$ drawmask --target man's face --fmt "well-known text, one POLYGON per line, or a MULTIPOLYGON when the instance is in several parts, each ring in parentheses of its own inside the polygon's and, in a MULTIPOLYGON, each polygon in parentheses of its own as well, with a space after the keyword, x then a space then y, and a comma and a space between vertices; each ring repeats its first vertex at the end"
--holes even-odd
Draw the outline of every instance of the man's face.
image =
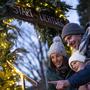
POLYGON ((64 40, 67 44, 69 46, 73 49, 78 49, 80 43, 81 37, 81 35, 67 35, 64 39, 64 40))

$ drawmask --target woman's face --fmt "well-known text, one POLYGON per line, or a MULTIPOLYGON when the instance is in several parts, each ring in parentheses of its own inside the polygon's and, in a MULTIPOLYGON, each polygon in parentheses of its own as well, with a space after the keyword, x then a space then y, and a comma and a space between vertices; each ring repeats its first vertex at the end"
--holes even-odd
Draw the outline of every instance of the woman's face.
POLYGON ((57 53, 52 53, 50 57, 51 57, 52 62, 57 68, 61 66, 63 62, 63 56, 57 53))
POLYGON ((72 61, 71 64, 72 69, 76 72, 77 72, 82 69, 84 68, 84 63, 82 62, 76 61, 72 61))

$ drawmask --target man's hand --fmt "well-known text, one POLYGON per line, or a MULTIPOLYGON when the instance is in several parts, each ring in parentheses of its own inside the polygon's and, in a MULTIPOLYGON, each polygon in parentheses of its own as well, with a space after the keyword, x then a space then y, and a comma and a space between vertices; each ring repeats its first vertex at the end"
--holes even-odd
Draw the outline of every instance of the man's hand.
POLYGON ((48 84, 53 84, 57 85, 57 82, 59 81, 48 81, 48 84))
POLYGON ((63 90, 68 87, 70 86, 68 85, 70 85, 68 80, 60 80, 56 81, 50 81, 47 83, 56 84, 56 89, 59 90, 63 90))
POLYGON ((70 86, 68 85, 70 85, 68 80, 60 80, 57 82, 56 89, 58 90, 62 90, 68 87, 70 86))

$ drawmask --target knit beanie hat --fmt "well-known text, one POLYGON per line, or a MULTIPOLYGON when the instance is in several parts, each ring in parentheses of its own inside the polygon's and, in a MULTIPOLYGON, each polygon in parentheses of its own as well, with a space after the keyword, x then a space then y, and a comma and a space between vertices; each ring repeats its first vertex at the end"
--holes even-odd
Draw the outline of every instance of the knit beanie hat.
POLYGON ((86 58, 84 55, 82 55, 78 50, 74 52, 69 59, 69 65, 72 70, 71 62, 74 61, 85 62, 86 58))
POLYGON ((61 34, 63 40, 67 35, 75 35, 84 34, 85 30, 84 32, 84 28, 83 30, 82 27, 75 23, 69 23, 65 25, 62 31, 62 36, 61 34))
POLYGON ((51 44, 49 51, 48 52, 48 56, 50 59, 50 55, 53 53, 59 53, 61 55, 66 56, 66 53, 65 48, 61 39, 59 36, 55 36, 57 37, 54 37, 52 45, 51 44))

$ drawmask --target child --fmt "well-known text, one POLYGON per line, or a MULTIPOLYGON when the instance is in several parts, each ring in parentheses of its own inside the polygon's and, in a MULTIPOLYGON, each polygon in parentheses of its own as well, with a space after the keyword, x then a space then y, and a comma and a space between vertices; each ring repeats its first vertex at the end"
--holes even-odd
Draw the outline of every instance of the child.
MULTIPOLYGON (((90 64, 90 61, 86 61, 88 62, 84 61, 86 60, 86 57, 82 55, 81 54, 77 55, 79 53, 76 53, 70 57, 69 60, 69 65, 72 70, 76 72, 80 71, 80 70, 84 69, 87 64, 90 64), (80 58, 80 59, 79 60, 79 58, 80 58)), ((79 87, 79 90, 90 90, 90 84, 88 83, 79 87)), ((78 52, 77 50, 76 52, 78 52)))

